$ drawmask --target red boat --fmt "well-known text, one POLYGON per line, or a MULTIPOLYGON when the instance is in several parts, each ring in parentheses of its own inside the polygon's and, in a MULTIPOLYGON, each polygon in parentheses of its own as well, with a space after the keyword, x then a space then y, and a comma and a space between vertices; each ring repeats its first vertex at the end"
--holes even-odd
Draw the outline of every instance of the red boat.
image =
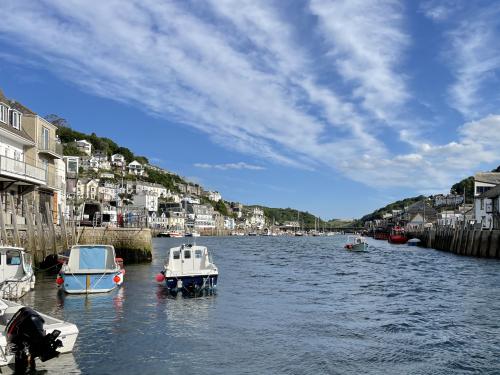
POLYGON ((408 240, 408 239, 403 228, 399 226, 396 226, 392 228, 391 232, 388 237, 388 242, 394 244, 405 244, 408 240))

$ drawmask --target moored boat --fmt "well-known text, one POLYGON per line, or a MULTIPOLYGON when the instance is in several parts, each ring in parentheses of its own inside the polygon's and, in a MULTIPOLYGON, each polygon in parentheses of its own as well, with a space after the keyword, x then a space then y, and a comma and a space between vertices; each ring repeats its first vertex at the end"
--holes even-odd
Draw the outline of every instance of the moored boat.
POLYGON ((406 236, 404 228, 403 228, 399 226, 396 226, 392 228, 390 233, 388 237, 388 242, 392 244, 405 244, 408 240, 407 236, 406 236))
POLYGON ((72 352, 79 332, 76 325, 44 314, 14 302, 0 299, 0 366, 5 366, 15 361, 16 367, 16 372, 23 373, 29 364, 32 368, 35 363, 34 361, 37 357, 44 362, 58 356, 60 354, 72 352), (32 361, 27 361, 29 357, 32 361))
POLYGON ((188 232, 183 236, 188 237, 200 237, 200 233, 196 231, 191 231, 193 232, 188 232))
POLYGON ((11 299, 18 299, 22 297, 32 289, 34 288, 35 282, 35 277, 33 269, 31 265, 31 257, 25 252, 23 248, 3 246, 4 247, 0 247, 0 298, 11 299))
POLYGON ((355 235, 351 236, 348 236, 347 241, 344 247, 346 249, 352 251, 367 251, 368 247, 368 244, 363 236, 355 235))
POLYGON ((211 260, 208 250, 205 246, 200 246, 192 244, 183 244, 182 246, 174 247, 170 249, 168 258, 163 271, 156 277, 157 281, 161 282, 165 281, 168 290, 172 293, 185 292, 194 293, 206 291, 213 291, 217 288, 218 273, 218 269, 211 260))
POLYGON ((111 291, 123 283, 124 279, 125 271, 122 266, 123 261, 119 258, 116 258, 114 247, 110 245, 74 245, 70 251, 69 256, 63 265, 55 282, 67 293, 74 294, 102 293, 111 291))
POLYGON ((408 239, 407 245, 410 246, 418 246, 420 244, 421 240, 417 238, 413 238, 409 240, 408 239))

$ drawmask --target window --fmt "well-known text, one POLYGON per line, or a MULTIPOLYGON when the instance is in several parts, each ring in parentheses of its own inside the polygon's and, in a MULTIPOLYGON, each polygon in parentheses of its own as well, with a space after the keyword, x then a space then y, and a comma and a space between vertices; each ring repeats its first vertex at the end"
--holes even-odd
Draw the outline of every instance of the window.
POLYGON ((173 259, 180 259, 180 251, 174 251, 173 254, 173 259))
POLYGON ((191 257, 191 251, 189 250, 185 250, 184 253, 184 259, 190 259, 191 257))
POLYGON ((202 257, 202 251, 200 250, 195 250, 195 258, 196 258, 198 259, 202 257))
POLYGON ((483 210, 484 208, 484 199, 481 199, 480 202, 480 209, 483 210))
POLYGON ((7 265, 20 265, 21 263, 21 257, 19 252, 17 251, 7 251, 6 256, 7 254, 7 265))
POLYGON ((41 144, 42 149, 46 149, 45 150, 49 149, 49 129, 42 127, 41 144))
POLYGON ((8 107, 2 104, 0 104, 0 121, 7 123, 8 121, 8 107))
POLYGON ((21 113, 15 110, 10 110, 10 125, 15 128, 15 129, 20 130, 21 126, 21 113))
POLYGON ((479 186, 477 187, 476 188, 476 194, 481 194, 491 189, 491 187, 485 186, 479 186))
POLYGON ((19 161, 21 160, 21 156, 22 156, 21 152, 20 152, 16 150, 14 150, 14 159, 19 161))

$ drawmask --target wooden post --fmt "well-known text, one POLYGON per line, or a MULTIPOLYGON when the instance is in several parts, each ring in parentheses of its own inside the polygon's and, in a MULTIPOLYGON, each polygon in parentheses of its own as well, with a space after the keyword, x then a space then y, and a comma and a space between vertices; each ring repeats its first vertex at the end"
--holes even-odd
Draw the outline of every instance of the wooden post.
POLYGON ((14 245, 20 247, 21 245, 19 233, 17 223, 17 212, 14 203, 14 199, 12 194, 9 194, 9 203, 11 208, 12 214, 12 222, 14 230, 14 245))
POLYGON ((42 254, 42 259, 44 260, 46 256, 46 248, 44 230, 43 232, 42 216, 40 212, 38 206, 35 215, 36 215, 37 229, 37 234, 39 238, 40 244, 40 250, 42 254))
POLYGON ((26 199, 23 198, 23 212, 24 210, 26 216, 27 230, 27 235, 28 245, 27 247, 28 251, 32 252, 33 254, 36 253, 37 248, 35 239, 34 235, 35 233, 35 229, 33 223, 33 219, 30 205, 28 204, 26 199))
POLYGON ((68 249, 69 248, 67 232, 66 231, 66 225, 64 216, 62 213, 62 207, 63 206, 59 205, 60 219, 60 225, 62 236, 63 243, 64 249, 68 249))
POLYGON ((3 203, 0 194, 0 226, 1 240, 3 243, 3 245, 8 245, 7 230, 6 232, 5 220, 3 203))
POLYGON ((53 254, 57 253, 56 239, 55 232, 54 222, 53 219, 52 206, 50 201, 46 202, 45 201, 46 215, 48 224, 50 239, 49 241, 53 248, 53 254))

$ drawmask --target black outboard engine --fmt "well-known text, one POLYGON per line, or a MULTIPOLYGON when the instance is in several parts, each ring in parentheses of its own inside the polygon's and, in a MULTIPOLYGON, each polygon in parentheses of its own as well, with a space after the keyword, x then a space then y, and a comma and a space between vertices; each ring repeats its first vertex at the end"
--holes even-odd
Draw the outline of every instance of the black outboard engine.
POLYGON ((57 339, 61 331, 55 330, 47 335, 43 328, 44 320, 37 312, 28 307, 24 307, 17 311, 7 325, 6 329, 8 346, 10 350, 15 356, 15 365, 16 373, 24 373, 28 367, 35 370, 35 359, 38 357, 44 362, 58 356, 57 348, 62 347, 62 341, 57 339))

